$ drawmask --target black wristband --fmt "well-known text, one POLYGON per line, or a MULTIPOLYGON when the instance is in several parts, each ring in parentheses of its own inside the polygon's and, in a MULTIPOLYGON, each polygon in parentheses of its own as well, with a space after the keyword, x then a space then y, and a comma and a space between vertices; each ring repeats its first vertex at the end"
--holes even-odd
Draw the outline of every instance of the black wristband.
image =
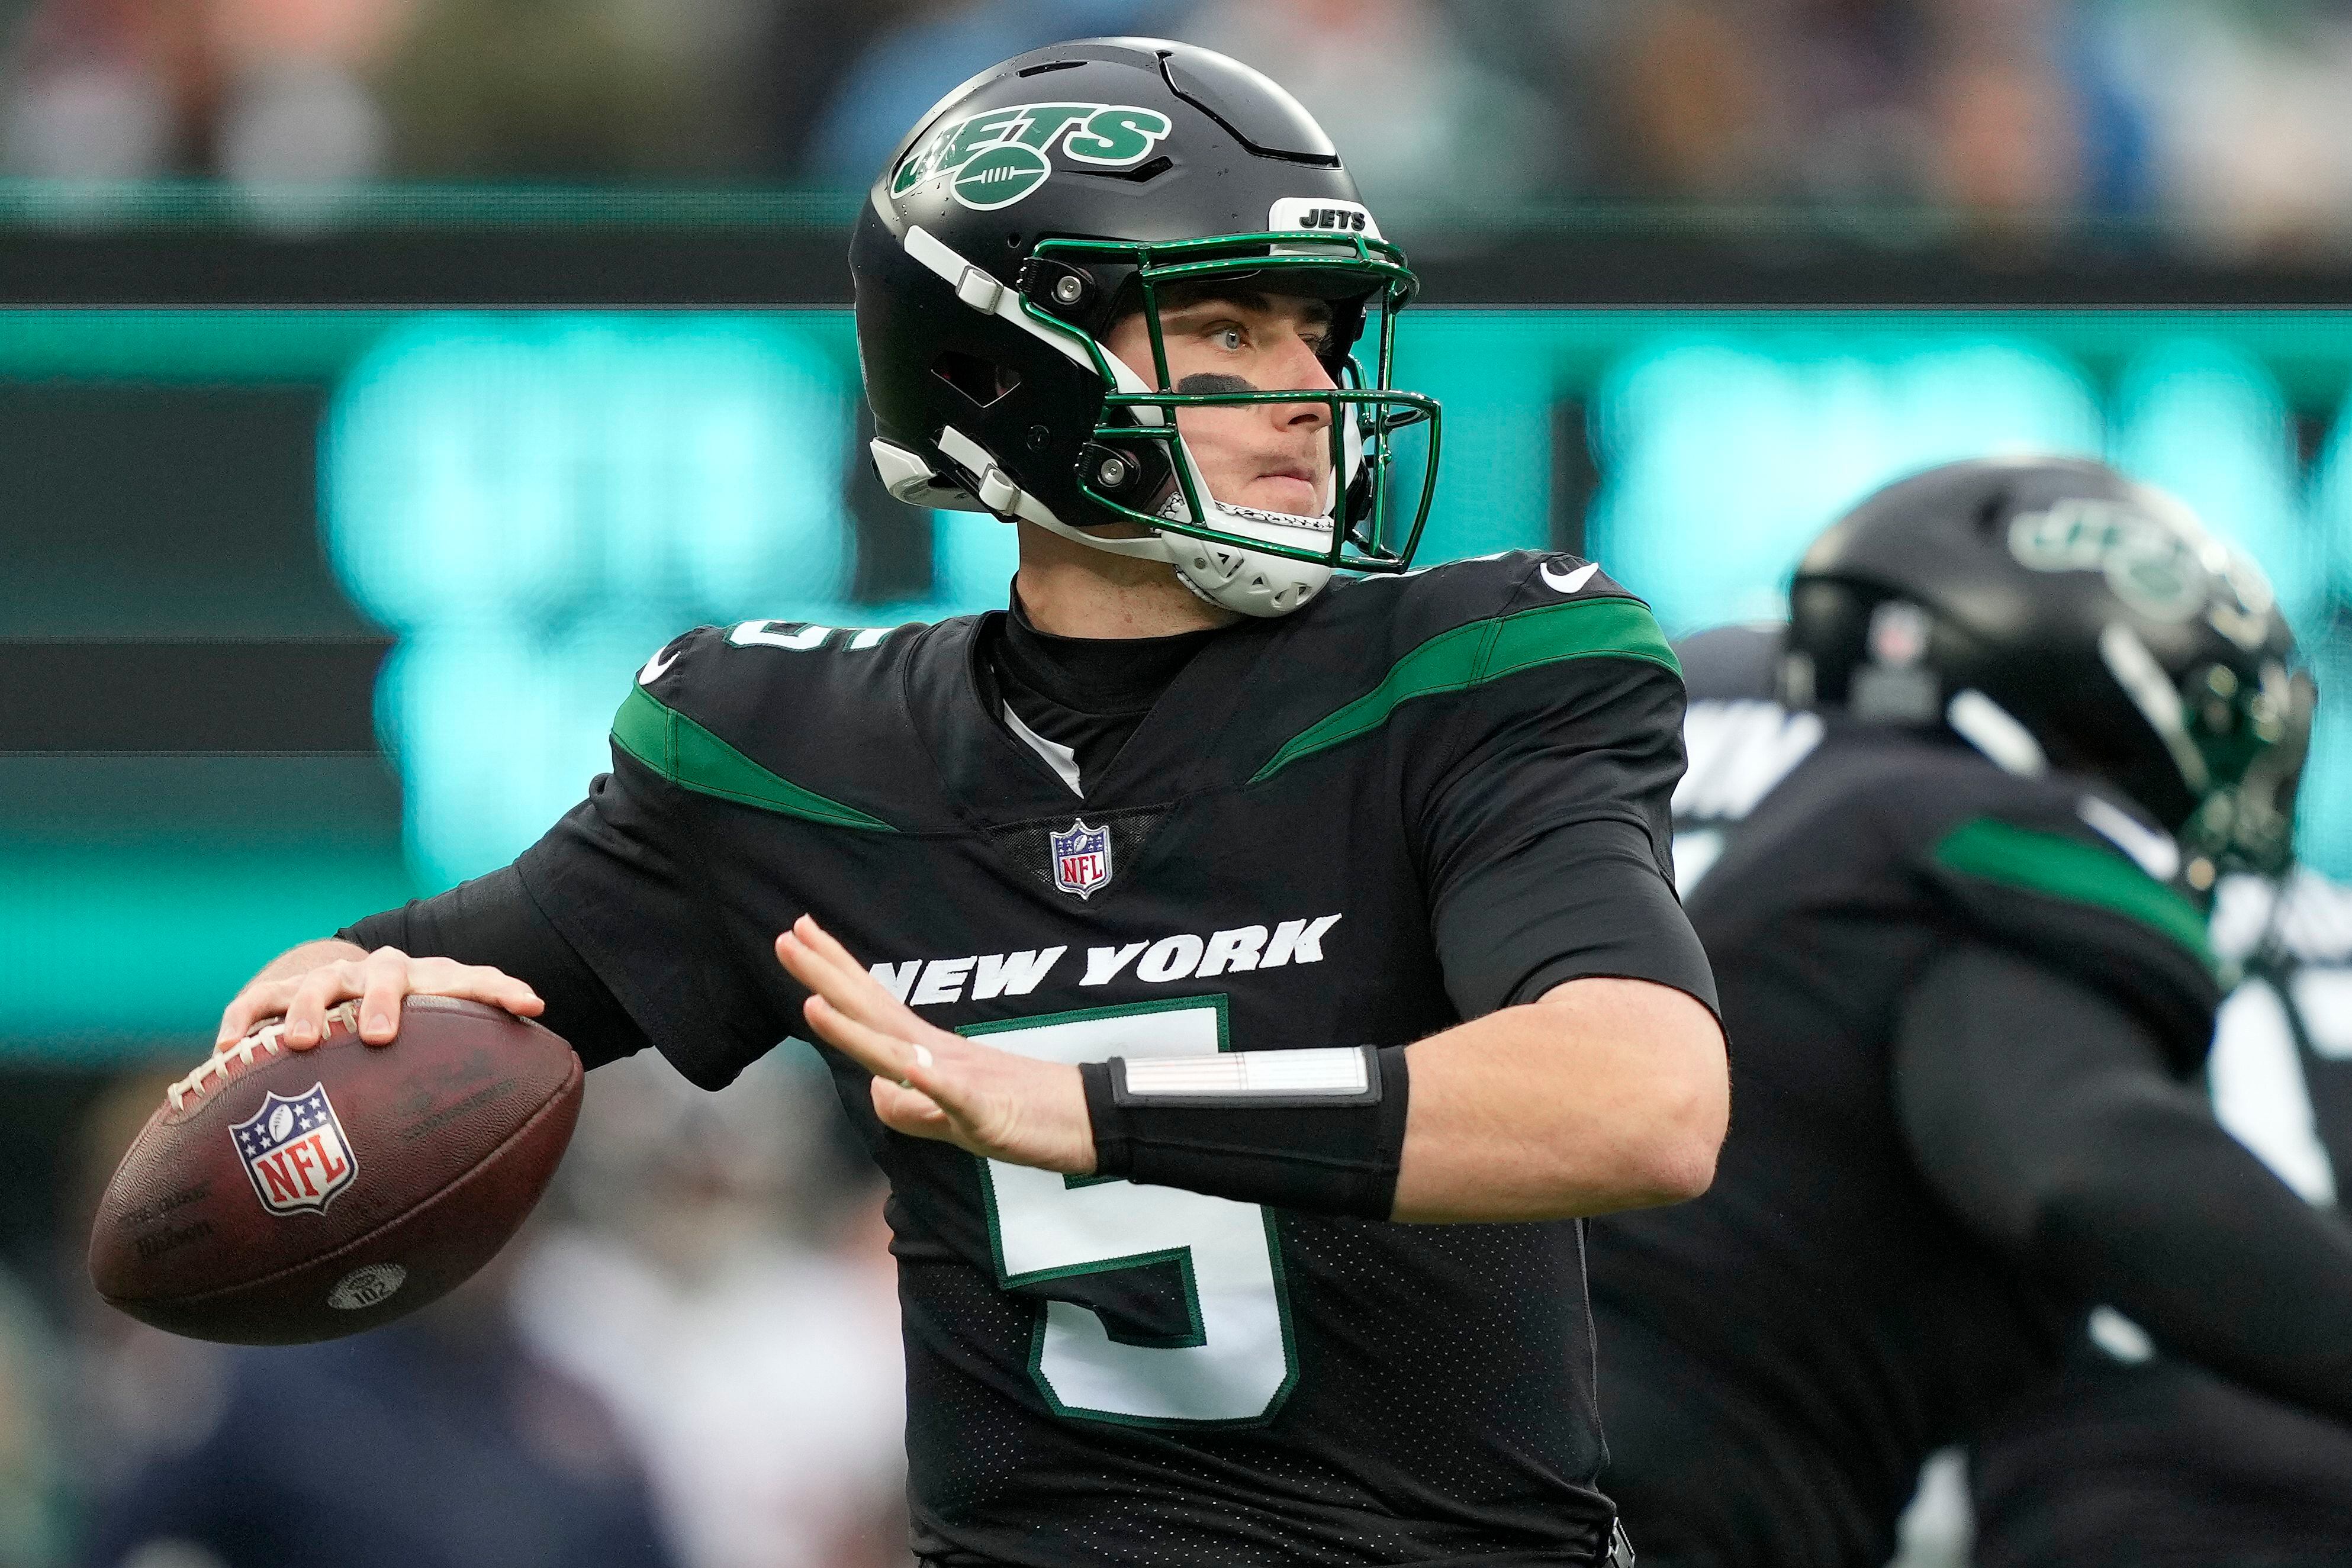
POLYGON ((1195 1058, 1122 1059, 1080 1065, 1100 1176, 1119 1176, 1139 1184, 1171 1186, 1240 1201, 1309 1212, 1387 1219, 1392 1211, 1409 1100, 1409 1075, 1403 1046, 1309 1051, 1264 1051, 1195 1058))

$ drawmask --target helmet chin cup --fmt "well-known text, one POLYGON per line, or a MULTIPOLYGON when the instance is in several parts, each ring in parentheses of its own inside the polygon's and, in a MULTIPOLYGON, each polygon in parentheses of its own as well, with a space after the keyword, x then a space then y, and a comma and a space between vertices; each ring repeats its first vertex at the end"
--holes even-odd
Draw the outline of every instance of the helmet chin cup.
MULTIPOLYGON (((1183 584, 1204 601, 1237 613, 1262 618, 1279 616, 1300 608, 1328 585, 1333 570, 1327 561, 1301 560, 1289 556, 1252 550, 1243 544, 1171 530, 1160 533, 1183 584)), ((1208 515, 1197 523, 1224 535, 1318 553, 1328 549, 1335 523, 1331 514, 1311 517, 1229 504, 1215 498, 1181 436, 1172 444, 1208 515)), ((1160 509, 1171 521, 1190 521, 1183 487, 1174 486, 1160 509)), ((1335 506, 1344 488, 1338 483, 1327 482, 1326 495, 1335 506)))
MULTIPOLYGON (((1169 549, 1181 581, 1199 597, 1223 608, 1254 617, 1275 617, 1299 609, 1328 583, 1332 567, 1171 532, 1159 536, 1169 549)), ((1208 502, 1213 525, 1222 532, 1265 538, 1268 542, 1303 549, 1321 548, 1332 528, 1329 520, 1229 506, 1213 500, 1208 502)))
MULTIPOLYGON (((1171 529, 1155 530, 1184 585, 1205 601, 1244 615, 1267 619, 1297 610, 1327 586, 1334 570, 1328 560, 1302 560, 1285 555, 1251 550, 1244 544, 1171 529)), ((1338 510, 1361 463, 1362 437, 1352 419, 1341 428, 1344 473, 1326 481, 1324 516, 1313 517, 1230 504, 1215 497, 1185 438, 1178 434, 1170 443, 1207 516, 1191 517, 1184 486, 1172 484, 1159 509, 1164 518, 1227 535, 1318 554, 1328 551, 1338 510)), ((1117 356, 1105 354, 1118 391, 1142 392, 1150 390, 1141 376, 1117 356)), ((1165 425, 1171 412, 1150 404, 1129 405, 1129 414, 1145 424, 1165 425)))

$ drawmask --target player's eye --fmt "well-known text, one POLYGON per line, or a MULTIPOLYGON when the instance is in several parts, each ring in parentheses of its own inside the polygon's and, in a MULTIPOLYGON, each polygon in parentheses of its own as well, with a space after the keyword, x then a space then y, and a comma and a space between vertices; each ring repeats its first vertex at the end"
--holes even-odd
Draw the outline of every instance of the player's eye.
POLYGON ((1247 345, 1247 338, 1244 329, 1238 325, 1227 324, 1212 328, 1208 335, 1214 345, 1229 352, 1238 352, 1247 345))

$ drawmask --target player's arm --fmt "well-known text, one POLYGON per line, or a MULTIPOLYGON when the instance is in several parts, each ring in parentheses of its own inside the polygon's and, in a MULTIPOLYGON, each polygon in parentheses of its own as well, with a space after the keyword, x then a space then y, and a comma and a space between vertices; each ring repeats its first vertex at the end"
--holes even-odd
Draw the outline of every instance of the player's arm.
POLYGON ((1433 936, 1462 1024, 1408 1048, 1412 1107, 1397 1180, 1394 1217, 1412 1220, 1534 1219, 1592 1214, 1692 1197, 1707 1187, 1728 1117, 1728 1071, 1710 968, 1672 885, 1669 800, 1683 769, 1684 688, 1654 624, 1633 601, 1609 599, 1537 611, 1592 644, 1584 655, 1513 676, 1465 705, 1461 748, 1428 793, 1422 818, 1433 936), (1590 615, 1600 629, 1577 632, 1577 617, 1590 615))
POLYGON ((2296 1197, 2216 1123, 2202 1097, 2169 1076, 2164 1044, 2143 1019, 2104 992, 2011 950, 1973 945, 1942 957, 1907 998, 1895 1058, 1895 1086, 1903 1131, 1927 1178, 1953 1210, 1990 1242, 2032 1263, 2086 1300, 2111 1303, 2170 1349, 2266 1393, 2352 1422, 2352 1236, 2296 1197))
POLYGON ((222 1016, 217 1043, 226 1046, 270 1018, 283 1018, 285 1043, 306 1050, 322 1039, 326 1011, 343 1001, 359 1000, 362 1040, 384 1044, 396 1035, 403 998, 413 994, 457 997, 499 1006, 520 1017, 539 1019, 572 1043, 591 1066, 642 1049, 646 1039, 541 910, 515 868, 509 866, 428 899, 369 916, 331 938, 306 943, 281 955, 247 984, 222 1016))
POLYGON ((1409 1047, 1411 1105, 1395 1186, 1392 1218, 1413 1221, 1515 1220, 1584 1216, 1685 1200, 1707 1189, 1727 1124, 1729 1095, 1725 1039, 1714 1014, 1685 991, 1643 980, 1591 976, 1553 986, 1537 1001, 1505 1008, 1409 1047))
POLYGON ((1509 1007, 1410 1046, 1249 1052, 1206 1058, 1071 1065, 1041 1061, 957 1036, 919 1019, 813 919, 805 917, 777 941, 779 959, 810 993, 804 1017, 820 1036, 874 1071, 873 1105, 885 1125, 994 1158, 1077 1175, 1108 1174, 1283 1207, 1411 1221, 1518 1220, 1565 1218, 1688 1198, 1708 1186, 1728 1113, 1723 1037, 1711 1011, 1683 991, 1646 981, 1592 977, 1559 983, 1535 1002, 1509 1007))

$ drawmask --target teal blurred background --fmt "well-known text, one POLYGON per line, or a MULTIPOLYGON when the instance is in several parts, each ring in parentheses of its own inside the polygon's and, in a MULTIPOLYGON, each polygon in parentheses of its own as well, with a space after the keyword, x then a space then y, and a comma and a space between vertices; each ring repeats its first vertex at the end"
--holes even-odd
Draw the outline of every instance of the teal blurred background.
MULTIPOLYGON (((605 725, 635 665, 684 626, 754 617, 883 625, 1001 605, 1014 559, 1011 530, 982 517, 898 508, 864 472, 852 331, 846 312, 80 311, 0 313, 0 412, 17 454, 0 514, 0 633, 65 675, 0 707, 0 1049, 14 1058, 79 1061, 201 1050, 226 995, 271 953, 368 912, 503 863, 569 806, 604 764, 605 725)), ((1800 546, 1845 504, 1897 473, 1957 456, 2016 448, 2099 454, 2178 492, 2264 562, 2329 688, 2352 659, 2352 313, 2320 311, 1588 311, 1432 309, 1407 318, 1399 379, 1444 401, 1448 442, 1423 562, 1529 545, 1586 549, 1653 601, 1671 632, 1776 612, 1800 546)), ((2301 830, 2305 856, 2338 875, 2352 873, 2352 733, 2326 704, 2301 830)))

